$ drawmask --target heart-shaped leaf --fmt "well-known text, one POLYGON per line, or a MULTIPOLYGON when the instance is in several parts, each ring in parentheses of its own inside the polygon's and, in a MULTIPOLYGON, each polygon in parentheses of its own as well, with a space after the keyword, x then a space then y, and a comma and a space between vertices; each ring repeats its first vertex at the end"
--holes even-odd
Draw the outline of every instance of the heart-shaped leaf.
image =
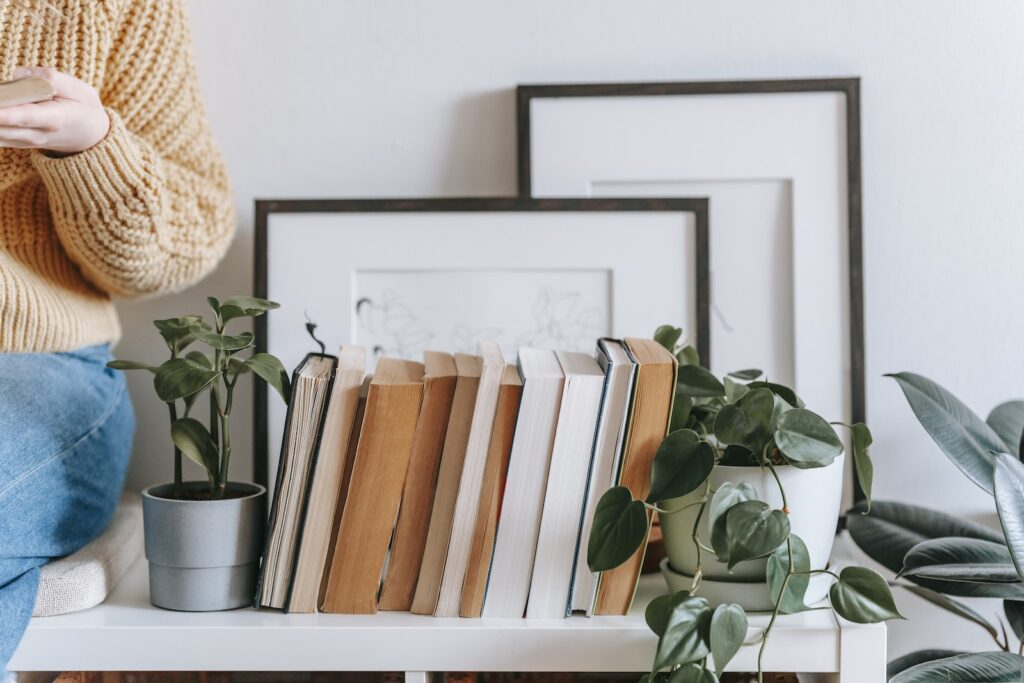
POLYGON ((770 430, 774 408, 774 396, 768 389, 756 389, 748 392, 734 404, 728 404, 722 407, 715 418, 714 427, 715 435, 722 444, 731 445, 741 445, 757 455, 761 453, 770 437, 770 430))
POLYGON ((1006 446, 1006 452, 1020 456, 1024 451, 1024 410, 1024 400, 1013 400, 1000 404, 994 408, 986 419, 986 423, 997 433, 1006 446))
POLYGON ((855 470, 857 477, 857 481, 865 497, 866 507, 864 514, 869 513, 871 508, 871 494, 873 482, 873 466, 868 450, 873 441, 870 431, 867 426, 861 423, 855 423, 851 428, 855 470))
POLYGON ((702 598, 690 597, 673 606, 666 624, 664 632, 659 639, 653 667, 655 671, 669 667, 683 665, 701 660, 709 654, 707 642, 712 612, 706 600, 702 598))
POLYGON ((671 433, 662 441, 657 450, 653 461, 651 487, 646 502, 654 503, 683 496, 695 490, 706 481, 715 464, 715 456, 713 447, 703 440, 692 430, 684 429, 671 433))
POLYGON ((645 620, 650 629, 659 637, 664 633, 666 627, 673 608, 690 597, 690 592, 682 590, 670 595, 666 594, 660 595, 651 600, 645 610, 645 620))
POLYGON ((922 663, 907 669, 889 679, 889 683, 935 683, 939 681, 954 681, 960 683, 1020 683, 1022 669, 1024 669, 1024 657, 1010 652, 982 652, 978 653, 963 654, 922 663))
POLYGON ((764 381, 756 381, 748 384, 748 387, 752 389, 761 388, 767 389, 784 400, 792 407, 797 408, 804 408, 804 403, 792 389, 784 385, 772 382, 764 381))
POLYGON ((880 575, 866 568, 853 566, 844 568, 840 573, 839 578, 830 588, 829 596, 832 607, 841 617, 856 623, 875 623, 892 619, 903 619, 896 607, 890 590, 886 582, 880 575))
POLYGON ((157 372, 157 367, 147 364, 139 362, 123 360, 112 360, 105 365, 109 368, 119 370, 146 370, 152 373, 157 372))
POLYGON ((1024 464, 1016 457, 1005 454, 1001 454, 997 456, 994 474, 994 495, 998 514, 1006 543, 1010 551, 1010 555, 1019 577, 1024 577, 1024 464))
POLYGON ((755 380, 763 374, 763 370, 751 368, 750 369, 746 369, 735 371, 728 373, 728 376, 744 381, 750 381, 755 380))
POLYGON ((905 372, 891 375, 899 384, 919 421, 938 446, 963 473, 981 488, 991 494, 993 490, 992 480, 994 461, 993 454, 1005 450, 1005 445, 996 433, 970 409, 944 388, 923 376, 905 372))
POLYGON ((737 604, 728 604, 718 606, 713 613, 710 624, 710 648, 714 663, 716 676, 721 676, 724 669, 739 650, 745 640, 748 624, 747 617, 742 607, 737 604))
POLYGON ((741 502, 757 499, 757 493, 753 485, 748 482, 743 482, 737 485, 730 482, 725 482, 713 493, 708 509, 708 527, 713 528, 717 519, 730 508, 741 502))
POLYGON ((728 377, 724 379, 725 397, 727 403, 735 403, 747 393, 750 391, 746 384, 735 381, 728 377))
POLYGON ((645 507, 641 501, 633 500, 630 490, 622 486, 616 486, 605 492, 600 499, 596 508, 587 550, 588 567, 595 572, 613 569, 630 558, 643 543, 647 536, 649 519, 645 507))
POLYGON ((735 444, 727 446, 724 451, 718 462, 718 466, 732 466, 749 467, 757 464, 756 459, 753 453, 745 447, 735 444))
POLYGON ((709 371, 698 365, 684 365, 679 368, 677 382, 691 398, 709 398, 725 396, 725 386, 713 375, 709 371))
POLYGON ((731 507, 717 519, 712 530, 712 546, 721 562, 727 563, 730 570, 740 562, 765 556, 772 552, 784 541, 790 532, 790 524, 787 516, 780 510, 772 509, 762 501, 752 500, 739 503, 731 507))
POLYGON ((220 334, 214 331, 207 330, 198 326, 191 328, 197 338, 212 347, 224 351, 236 351, 251 347, 253 345, 254 335, 250 332, 244 332, 238 335, 230 335, 220 334))
MULTIPOLYGON (((916 585, 901 584, 896 585, 912 593, 938 607, 972 622, 980 626, 988 632, 992 638, 998 639, 998 633, 995 627, 977 612, 964 603, 925 587, 916 585)), ((1004 601, 1005 606, 1013 601, 1004 601)))
MULTIPOLYGON (((914 546, 906 555, 901 576, 920 576, 925 578, 959 582, 999 584, 1014 584, 1020 581, 1006 545, 983 540, 955 537, 947 537, 925 541, 914 546)), ((1000 597, 1012 598, 1020 592, 1013 592, 1000 597)))
POLYGON ((257 353, 244 361, 244 367, 264 380, 279 393, 286 404, 290 402, 290 384, 287 372, 278 358, 268 353, 257 353))
POLYGON ((887 666, 886 681, 890 680, 897 674, 911 667, 922 663, 950 657, 966 653, 960 651, 933 649, 915 651, 894 659, 889 662, 887 666))
POLYGON ((154 388, 159 398, 165 402, 170 402, 196 393, 202 390, 217 378, 219 373, 202 366, 188 358, 177 358, 165 362, 157 370, 154 376, 154 388))
POLYGON ((818 415, 806 409, 795 408, 780 415, 774 434, 774 438, 778 447, 788 462, 799 468, 815 468, 830 465, 843 451, 843 445, 830 424, 818 415))
POLYGON ((683 333, 683 329, 670 325, 661 325, 656 330, 653 336, 654 340, 671 353, 675 353, 677 345, 683 333))
POLYGON ((176 447, 190 459, 202 467, 212 476, 216 476, 218 469, 219 454, 209 432, 203 424, 192 418, 183 418, 174 421, 171 426, 171 436, 176 447))
MULTIPOLYGON (((804 600, 810 577, 807 573, 791 575, 787 584, 785 578, 789 569, 789 546, 784 543, 772 553, 767 562, 766 575, 772 603, 777 605, 783 584, 786 583, 786 590, 780 603, 780 612, 788 615, 807 610, 804 600)), ((800 537, 794 534, 789 534, 792 545, 794 572, 809 572, 811 568, 808 549, 800 537)))
POLYGON ((675 395, 672 408, 672 413, 670 423, 670 433, 687 427, 693 406, 693 401, 685 392, 682 388, 677 386, 675 389, 675 395))

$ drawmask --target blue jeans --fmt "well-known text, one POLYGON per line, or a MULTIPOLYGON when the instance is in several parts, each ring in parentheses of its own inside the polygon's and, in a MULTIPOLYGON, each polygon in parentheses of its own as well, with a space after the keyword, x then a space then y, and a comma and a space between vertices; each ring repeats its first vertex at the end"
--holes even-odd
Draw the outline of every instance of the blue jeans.
POLYGON ((110 358, 109 345, 99 345, 71 352, 0 354, 0 677, 18 644, 33 610, 39 581, 39 568, 50 560, 76 551, 104 530, 118 502, 131 449, 134 416, 122 373, 104 367, 110 358))

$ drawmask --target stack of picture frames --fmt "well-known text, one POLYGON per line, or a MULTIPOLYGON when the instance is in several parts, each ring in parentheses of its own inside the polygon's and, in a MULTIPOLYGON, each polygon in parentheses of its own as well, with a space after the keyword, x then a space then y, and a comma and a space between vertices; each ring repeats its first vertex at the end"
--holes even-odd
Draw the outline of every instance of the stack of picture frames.
MULTIPOLYGON (((512 198, 327 200, 257 200, 255 292, 283 305, 257 322, 265 348, 293 367, 311 347, 304 330, 307 315, 327 344, 357 343, 382 354, 418 359, 423 349, 473 351, 479 338, 496 339, 510 354, 522 344, 591 352, 598 336, 648 335, 663 322, 681 325, 716 375, 744 367, 761 367, 769 379, 789 385, 831 420, 864 420, 859 79, 826 79, 519 86, 516 95, 519 197, 512 198)), ((285 410, 259 385, 255 403, 255 478, 263 484, 273 481, 285 410)), ((851 474, 848 496, 859 497, 851 474)))

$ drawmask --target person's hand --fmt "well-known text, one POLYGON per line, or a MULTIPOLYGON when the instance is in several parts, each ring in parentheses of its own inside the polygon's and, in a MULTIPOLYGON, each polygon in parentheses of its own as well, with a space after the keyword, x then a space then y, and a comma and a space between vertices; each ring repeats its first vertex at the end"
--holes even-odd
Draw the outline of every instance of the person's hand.
POLYGON ((17 67, 14 72, 14 78, 33 76, 44 78, 51 83, 57 95, 50 101, 0 108, 0 147, 23 148, 36 148, 66 155, 87 150, 102 140, 109 132, 110 120, 95 89, 84 81, 51 68, 41 67, 17 67))

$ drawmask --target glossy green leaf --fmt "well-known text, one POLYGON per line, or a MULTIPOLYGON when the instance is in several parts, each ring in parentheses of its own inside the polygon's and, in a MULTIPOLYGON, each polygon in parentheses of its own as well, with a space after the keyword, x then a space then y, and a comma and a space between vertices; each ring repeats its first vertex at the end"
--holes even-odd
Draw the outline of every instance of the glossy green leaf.
POLYGON ((841 617, 856 623, 875 623, 893 619, 903 619, 896 607, 890 590, 885 580, 878 574, 867 568, 851 566, 845 568, 840 572, 839 579, 830 587, 829 596, 832 607, 841 617))
POLYGON ((653 459, 651 485, 647 503, 654 503, 683 496, 695 490, 704 483, 715 465, 714 449, 691 430, 684 429, 669 434, 660 444, 653 459))
POLYGON ((208 330, 198 326, 193 328, 193 332, 197 338, 212 347, 224 351, 236 351, 251 347, 253 345, 254 335, 250 332, 244 332, 238 335, 227 335, 208 330))
POLYGON ((725 397, 727 403, 735 403, 747 393, 750 391, 746 384, 735 381, 727 376, 724 381, 725 397))
POLYGON ((666 624, 664 632, 659 639, 653 667, 655 671, 669 667, 687 664, 701 660, 709 654, 707 640, 712 612, 706 600, 702 598, 689 597, 673 607, 666 624))
POLYGON ((700 361, 699 354, 693 346, 687 345, 679 350, 675 355, 678 363, 680 367, 688 365, 700 365, 700 361))
POLYGON ((733 444, 726 447, 722 455, 719 460, 718 465, 723 466, 737 466, 746 467, 756 465, 756 459, 752 452, 743 446, 733 444))
POLYGON ((668 683, 718 683, 718 679, 715 674, 697 664, 688 664, 672 672, 668 679, 668 683))
POLYGON ((213 358, 201 352, 193 350, 188 352, 185 356, 188 359, 207 369, 213 370, 215 364, 213 358))
POLYGON ((818 415, 805 409, 795 408, 784 413, 778 420, 774 434, 774 438, 778 447, 787 461, 798 468, 808 468, 823 467, 832 463, 843 451, 843 445, 830 424, 818 415))
POLYGON ((874 440, 867 426, 861 423, 855 423, 851 428, 854 463, 857 480, 865 497, 866 507, 864 514, 869 513, 871 508, 873 477, 873 466, 868 449, 874 440))
POLYGON ((173 355, 177 355, 195 340, 195 334, 191 331, 193 327, 202 323, 201 316, 184 316, 182 317, 152 321, 173 355))
POLYGON ((152 373, 157 372, 157 367, 147 364, 139 362, 123 360, 112 360, 105 365, 109 368, 123 371, 128 370, 146 370, 152 373))
POLYGON ((960 683, 1020 683, 1024 661, 1024 657, 1013 653, 1003 652, 982 652, 958 655, 914 665, 889 679, 889 683, 934 683, 946 681, 960 683))
POLYGON ((996 458, 994 477, 994 494, 997 510, 1005 541, 1010 551, 1010 555, 1019 578, 1024 577, 1024 465, 1017 457, 1000 453, 996 458))
POLYGON ((713 375, 709 371, 698 365, 684 365, 679 368, 677 382, 691 398, 710 398, 724 396, 725 392, 724 385, 713 375))
POLYGON ((790 532, 789 518, 780 510, 772 509, 762 501, 752 500, 739 503, 731 507, 717 519, 712 529, 712 546, 721 562, 727 563, 730 570, 740 562, 765 556, 774 551, 786 538, 790 532))
POLYGON ((1016 600, 1003 600, 1003 606, 1004 612, 1007 622, 1011 629, 1018 639, 1024 640, 1024 601, 1016 600))
POLYGON ((714 432, 721 444, 743 446, 755 454, 760 454, 771 436, 770 430, 774 406, 774 396, 768 389, 756 389, 748 392, 734 404, 724 405, 715 417, 714 432))
POLYGON ((659 637, 664 633, 666 627, 673 608, 691 596, 688 591, 682 590, 670 595, 666 594, 660 595, 651 600, 645 610, 645 620, 650 629, 659 637))
POLYGON ((986 630, 993 638, 997 638, 998 634, 996 628, 977 612, 964 603, 930 589, 922 586, 899 583, 898 586, 942 609, 974 623, 986 630))
POLYGON ((960 651, 933 649, 925 649, 912 652, 894 659, 889 662, 887 666, 886 680, 890 680, 897 674, 917 664, 950 657, 966 653, 960 651))
POLYGON ((759 388, 767 389, 787 402, 791 407, 798 408, 804 408, 804 403, 792 389, 784 385, 767 381, 756 381, 748 384, 748 387, 752 389, 759 388))
MULTIPOLYGON (((997 584, 1016 583, 1020 580, 1012 563, 1009 551, 1004 545, 978 539, 947 537, 924 541, 913 547, 905 557, 903 570, 899 575, 908 577, 919 576, 924 578, 948 581, 997 584)), ((1000 597, 1014 597, 1012 593, 1000 597)))
MULTIPOLYGON (((785 578, 789 568, 789 554, 788 545, 784 543, 772 553, 767 562, 766 575, 772 603, 777 604, 784 582, 786 585, 786 590, 780 605, 780 612, 788 615, 807 610, 804 600, 810 578, 809 574, 793 574, 787 584, 785 578)), ((800 537, 794 534, 789 534, 792 545, 794 572, 809 572, 811 567, 808 549, 800 537)))
POLYGON ((215 445, 209 432, 203 424, 192 418, 182 418, 173 422, 171 426, 171 436, 176 447, 190 459, 202 467, 212 476, 217 476, 219 458, 216 445, 215 445))
POLYGON ((1005 444, 993 430, 965 405, 943 387, 922 376, 911 373, 898 373, 890 375, 898 382, 919 421, 938 446, 965 475, 981 488, 991 494, 993 490, 992 480, 994 461, 993 454, 1005 450, 1005 444))
POLYGON ((693 402, 691 398, 687 396, 682 388, 676 386, 669 431, 673 432, 687 427, 693 406, 693 402))
POLYGON ((221 319, 225 323, 233 319, 244 317, 255 317, 263 314, 267 311, 279 308, 279 304, 265 299, 249 296, 236 296, 228 299, 221 304, 220 309, 221 319))
POLYGON ((727 604, 718 606, 713 613, 710 624, 710 648, 716 675, 721 676, 722 672, 738 651, 745 640, 748 624, 746 615, 742 607, 737 604, 727 604))
POLYGON ((675 353, 677 345, 683 334, 683 329, 670 325, 661 325, 656 330, 653 336, 653 340, 657 342, 671 353, 675 353))
POLYGON ((218 373, 203 366, 188 358, 177 358, 165 362, 157 370, 154 376, 154 388, 159 398, 166 403, 197 393, 206 387, 218 377, 218 373))
POLYGON ((755 380, 763 374, 763 370, 751 368, 749 369, 745 369, 728 373, 728 376, 744 381, 750 381, 755 380))
POLYGON ((741 502, 757 499, 757 492, 749 482, 743 482, 737 485, 730 482, 724 482, 713 494, 707 510, 709 528, 713 528, 717 519, 730 508, 741 502))
POLYGON ((627 560, 643 544, 648 532, 648 515, 642 502, 634 500, 628 488, 621 486, 616 486, 605 492, 600 499, 596 508, 587 550, 588 567, 595 572, 613 569, 627 560))
POLYGON ((1000 404, 994 408, 986 419, 986 423, 996 432, 1005 445, 1008 453, 1024 457, 1024 417, 1024 400, 1013 400, 1000 404))
POLYGON ((251 371, 265 381, 278 392, 286 404, 290 402, 290 384, 288 374, 280 360, 268 353, 257 353, 244 361, 244 367, 251 371))

